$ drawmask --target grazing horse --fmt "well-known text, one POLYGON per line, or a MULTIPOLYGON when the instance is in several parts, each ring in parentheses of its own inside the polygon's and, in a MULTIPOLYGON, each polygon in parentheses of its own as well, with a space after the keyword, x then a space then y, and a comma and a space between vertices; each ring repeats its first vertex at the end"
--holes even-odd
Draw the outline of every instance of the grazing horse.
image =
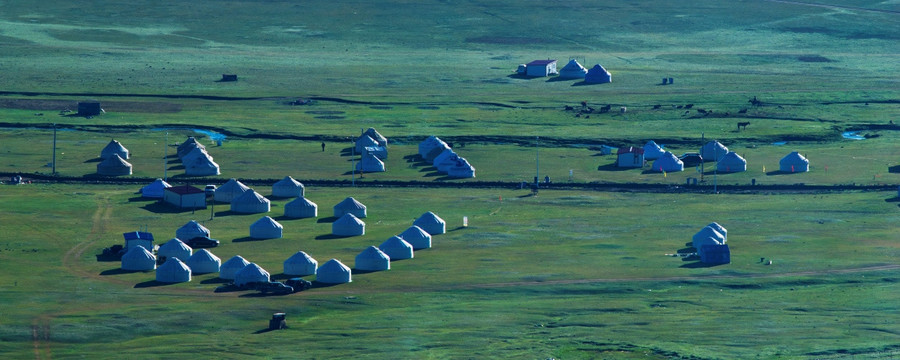
POLYGON ((749 123, 751 122, 739 122, 738 121, 737 126, 739 132, 742 128, 745 130, 747 125, 751 124, 749 123))

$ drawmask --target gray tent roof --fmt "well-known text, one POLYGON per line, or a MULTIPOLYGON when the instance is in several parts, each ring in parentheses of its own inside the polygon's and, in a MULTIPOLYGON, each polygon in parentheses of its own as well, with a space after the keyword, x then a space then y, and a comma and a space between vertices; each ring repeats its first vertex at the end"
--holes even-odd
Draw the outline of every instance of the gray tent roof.
POLYGON ((366 206, 352 197, 348 197, 333 207, 334 217, 340 217, 347 213, 352 213, 358 218, 365 218, 367 215, 366 206))
POLYGON ((327 283, 348 283, 352 281, 352 274, 350 268, 345 265, 336 259, 331 259, 317 269, 316 278, 316 282, 327 283))
POLYGON ((412 245, 415 250, 431 248, 432 244, 432 239, 431 235, 421 228, 417 226, 413 225, 398 235, 411 245, 412 245))
POLYGON ((113 176, 124 175, 132 175, 132 165, 123 159, 117 154, 113 154, 112 156, 101 161, 97 166, 97 173, 101 175, 113 176))
POLYGON ((303 184, 289 176, 285 176, 283 179, 273 184, 272 191, 272 196, 283 197, 292 197, 303 196, 304 192, 304 188, 303 184))
POLYGON ((250 264, 249 262, 239 255, 234 256, 221 265, 219 274, 220 273, 219 277, 223 279, 232 280, 234 279, 236 273, 244 267, 250 264))
POLYGON ((192 270, 183 262, 177 258, 168 258, 156 271, 156 281, 170 283, 187 282, 191 281, 192 270))
POLYGON ((375 246, 369 246, 356 256, 354 268, 358 270, 371 271, 390 270, 390 257, 375 246))
POLYGON ((237 272, 234 277, 234 283, 238 286, 253 282, 268 282, 270 279, 270 274, 264 269, 258 265, 254 263, 250 263, 237 272))
POLYGON ((185 261, 190 258, 193 252, 193 249, 178 238, 174 238, 159 247, 157 251, 157 255, 161 257, 172 258, 177 258, 185 261))
POLYGON ((193 254, 185 263, 190 267, 193 274, 214 273, 219 272, 221 265, 221 260, 216 256, 206 249, 200 249, 193 254))
POLYGON ((192 220, 176 230, 176 238, 185 240, 189 240, 194 238, 203 236, 210 237, 210 233, 209 229, 194 220, 192 220))
POLYGON ((135 246, 129 250, 122 256, 121 263, 122 270, 141 271, 156 269, 156 258, 152 253, 142 246, 135 246))
POLYGON ((315 275, 317 271, 318 262, 313 258, 304 252, 303 251, 299 251, 284 261, 283 265, 284 269, 283 270, 284 274, 300 276, 311 275, 315 275))
POLYGON ((411 244, 407 242, 399 236, 392 236, 381 244, 379 245, 379 249, 389 256, 390 260, 409 259, 414 257, 414 250, 411 244))
POLYGON ((121 157, 125 159, 129 159, 129 152, 121 143, 116 140, 112 140, 102 149, 100 157, 104 159, 108 158, 117 153, 121 157))
POLYGON ((445 221, 438 216, 430 211, 425 213, 415 220, 413 224, 421 228, 425 231, 432 235, 444 234, 446 231, 446 225, 445 221))
POLYGON ((284 206, 284 216, 291 218, 304 218, 317 217, 317 204, 303 197, 299 197, 284 206))

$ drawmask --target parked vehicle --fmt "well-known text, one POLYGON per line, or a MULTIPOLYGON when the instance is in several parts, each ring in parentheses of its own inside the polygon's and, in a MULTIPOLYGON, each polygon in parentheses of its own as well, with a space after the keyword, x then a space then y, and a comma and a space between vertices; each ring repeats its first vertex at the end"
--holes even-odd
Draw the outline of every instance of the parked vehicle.
POLYGON ((285 284, 294 288, 294 292, 299 292, 308 289, 312 288, 312 283, 309 281, 299 277, 295 278, 292 278, 285 281, 285 284))
POLYGON ((213 185, 209 184, 211 185, 206 185, 204 191, 207 197, 208 196, 213 196, 217 187, 215 186, 217 185, 213 185))
POLYGON ((294 292, 294 288, 290 286, 280 282, 271 282, 260 282, 256 283, 248 284, 248 287, 259 291, 264 294, 272 293, 273 294, 289 294, 294 292))
POLYGON ((202 248, 211 248, 219 246, 219 241, 217 240, 202 236, 200 237, 196 237, 185 241, 185 244, 193 249, 202 248))
POLYGON ((685 153, 678 159, 681 160, 685 167, 692 167, 699 166, 703 161, 702 156, 698 153, 685 153))

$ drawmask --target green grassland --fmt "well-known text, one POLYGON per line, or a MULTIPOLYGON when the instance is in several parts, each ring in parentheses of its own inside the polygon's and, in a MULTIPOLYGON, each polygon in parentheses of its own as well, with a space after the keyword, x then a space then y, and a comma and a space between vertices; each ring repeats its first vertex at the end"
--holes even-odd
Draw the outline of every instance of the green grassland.
POLYGON ((84 1, 0 2, 0 173, 49 174, 54 123, 57 128, 57 174, 93 181, 100 150, 114 137, 131 151, 135 178, 167 177, 175 184, 223 183, 228 178, 273 180, 289 175, 313 185, 324 180, 358 180, 364 187, 307 187, 307 197, 319 205, 319 219, 288 220, 280 217, 287 199, 274 199, 270 214, 285 226, 285 238, 247 242, 249 225, 261 216, 230 214, 227 204, 180 213, 139 197, 137 185, 39 184, 0 187, 0 352, 8 358, 157 358, 189 355, 229 358, 543 358, 576 359, 893 358, 899 352, 897 193, 893 191, 763 192, 700 194, 542 190, 538 196, 514 188, 475 189, 476 182, 530 180, 538 170, 558 183, 682 184, 698 170, 661 174, 644 169, 616 170, 613 156, 599 156, 599 145, 640 146, 652 139, 678 154, 697 151, 704 140, 716 139, 749 161, 746 173, 715 173, 711 162, 705 167, 704 184, 897 185, 898 181, 899 62, 900 6, 894 1, 599 1, 583 3, 523 1, 196 1, 188 3, 84 1), (424 211, 433 211, 448 221, 448 233, 434 238, 434 248, 417 252, 415 259, 394 262, 390 271, 354 275, 353 283, 264 298, 247 292, 214 293, 215 274, 197 275, 192 282, 160 286, 152 273, 121 273, 118 263, 96 261, 101 248, 120 242, 121 233, 146 226, 163 242, 191 218, 203 222, 223 244, 212 251, 224 260, 238 253, 281 278, 282 260, 302 249, 321 263, 336 257, 351 267, 356 253, 404 230, 424 211), (547 58, 603 64, 614 76, 611 84, 587 85, 551 78, 513 77, 517 64, 547 58), (712 220, 729 229, 732 264, 709 267, 671 256, 712 220), (477 179, 446 179, 415 157, 418 142, 432 134, 448 141, 477 168, 477 179), (351 139, 372 126, 391 140, 385 173, 352 174, 351 139), (221 166, 222 175, 208 179, 185 178, 172 145, 197 135, 221 166), (351 195, 369 206, 365 237, 329 238, 331 206, 351 195), (777 174, 778 160, 795 150, 812 161, 808 174, 777 174), (99 99, 107 113, 89 119, 61 112, 88 98, 99 99), (371 186, 377 181, 449 182, 457 188, 398 188, 371 186), (289 330, 262 333, 272 312, 287 311, 289 330), (221 147, 192 129, 210 130, 228 135, 221 147), (575 115, 584 100, 593 108, 610 105, 612 112, 575 115), (217 82, 223 73, 239 74, 238 82, 217 82), (844 131, 857 131, 865 140, 843 139, 844 131), (307 106, 286 105, 296 98, 313 99, 307 106), (662 77, 674 77, 675 84, 660 86, 662 77))

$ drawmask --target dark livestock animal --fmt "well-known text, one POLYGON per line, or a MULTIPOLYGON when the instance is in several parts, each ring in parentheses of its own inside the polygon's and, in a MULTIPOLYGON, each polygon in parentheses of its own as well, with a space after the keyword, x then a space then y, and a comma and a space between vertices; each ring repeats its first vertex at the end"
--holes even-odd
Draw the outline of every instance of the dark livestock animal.
POLYGON ((741 129, 746 129, 746 126, 750 124, 750 122, 739 122, 738 121, 737 126, 739 132, 741 129))

